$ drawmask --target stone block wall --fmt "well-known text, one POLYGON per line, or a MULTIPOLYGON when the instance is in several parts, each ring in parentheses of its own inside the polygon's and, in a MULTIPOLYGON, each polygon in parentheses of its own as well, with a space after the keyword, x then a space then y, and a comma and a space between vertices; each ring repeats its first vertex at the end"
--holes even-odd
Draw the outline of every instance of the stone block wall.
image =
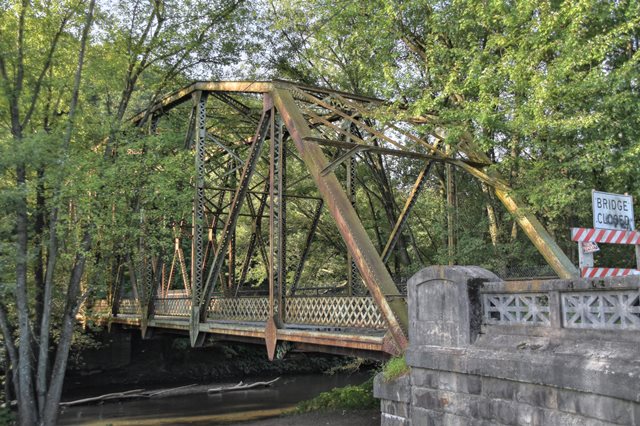
POLYGON ((410 416, 411 386, 409 376, 404 376, 388 382, 384 379, 382 374, 378 374, 375 378, 374 383, 374 387, 377 398, 381 399, 381 421, 383 425, 390 426, 407 426, 411 424, 410 416))
POLYGON ((389 383, 377 376, 373 391, 381 401, 382 425, 640 425, 640 279, 636 277, 594 281, 574 280, 504 283, 487 271, 473 267, 430 267, 421 271, 410 280, 408 286, 410 329, 410 346, 406 355, 411 374, 389 383))

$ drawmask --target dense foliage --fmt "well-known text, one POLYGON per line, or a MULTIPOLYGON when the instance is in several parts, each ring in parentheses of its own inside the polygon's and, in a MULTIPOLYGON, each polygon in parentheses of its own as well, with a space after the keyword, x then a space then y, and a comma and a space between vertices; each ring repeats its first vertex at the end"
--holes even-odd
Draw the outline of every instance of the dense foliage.
MULTIPOLYGON (((169 224, 190 214, 192 153, 183 149, 184 122, 167 120, 158 136, 145 137, 126 120, 168 91, 196 79, 283 78, 389 99, 409 115, 417 118, 425 137, 436 137, 453 152, 472 141, 493 161, 491 169, 505 177, 575 260, 575 244, 568 242, 569 226, 590 226, 590 191, 594 189, 639 195, 640 117, 639 70, 640 3, 632 0, 602 1, 410 0, 264 0, 260 2, 180 0, 97 1, 93 0, 5 0, 0 2, 0 322, 6 354, 7 394, 19 400, 21 424, 54 424, 77 309, 87 297, 103 297, 113 276, 114 258, 135 263, 143 233, 146 250, 168 255, 174 235, 169 224)), ((397 278, 406 277, 424 265, 445 263, 476 264, 495 269, 543 262, 487 186, 455 169, 448 189, 446 166, 436 165, 390 266, 397 278)), ((381 248, 422 164, 400 160, 387 160, 378 164, 358 162, 357 210, 374 243, 381 248), (388 182, 375 179, 375 168, 387 170, 388 182)), ((344 244, 328 215, 323 214, 304 277, 308 280, 344 281, 344 244)), ((292 248, 303 242, 316 205, 301 200, 290 209, 288 240, 292 248)), ((609 266, 631 265, 633 252, 608 250, 599 259, 609 266)), ((247 279, 258 286, 265 277, 258 266, 247 279)), ((305 172, 299 163, 290 164, 290 181, 305 172)), ((238 241, 251 232, 250 223, 240 221, 238 241)), ((315 193, 311 183, 303 191, 315 193)))
MULTIPOLYGON (((279 71, 291 77, 369 95, 375 95, 407 103, 414 115, 425 117, 425 134, 446 131, 446 141, 454 147, 469 136, 495 161, 495 169, 505 175, 569 252, 576 249, 568 241, 569 226, 590 226, 590 191, 594 189, 638 195, 636 159, 639 134, 638 47, 640 5, 637 1, 521 2, 497 1, 398 1, 394 0, 329 2, 320 0, 272 2, 280 48, 270 54, 279 71)), ((486 246, 490 221, 483 204, 496 207, 494 245, 509 263, 522 263, 532 256, 525 243, 517 238, 510 219, 494 199, 481 196, 478 183, 458 175, 458 263, 491 263, 496 253, 479 248, 486 246)), ((436 220, 435 230, 447 225, 436 220)), ((445 261, 440 255, 432 260, 445 261)))
POLYGON ((379 401, 373 396, 373 377, 359 385, 351 385, 340 388, 335 388, 330 391, 324 392, 310 400, 299 403, 296 408, 296 412, 301 413, 319 410, 354 410, 371 408, 375 408, 379 405, 379 401))

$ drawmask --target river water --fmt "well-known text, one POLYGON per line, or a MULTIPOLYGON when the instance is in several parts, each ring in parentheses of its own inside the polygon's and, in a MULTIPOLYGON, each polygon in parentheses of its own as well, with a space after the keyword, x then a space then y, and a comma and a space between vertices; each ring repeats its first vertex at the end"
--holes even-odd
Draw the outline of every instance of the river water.
MULTIPOLYGON (((360 384, 370 377, 371 372, 360 372, 352 374, 284 376, 269 388, 255 389, 214 394, 199 394, 149 399, 128 400, 101 404, 67 407, 60 416, 58 425, 167 425, 226 424, 241 421, 278 415, 285 409, 293 407, 299 402, 310 399, 327 390, 352 384, 360 384)), ((130 389, 86 389, 85 396, 96 395, 119 391, 130 389)), ((245 383, 269 380, 274 378, 259 378, 254 380, 244 379, 245 383)), ((212 382, 211 387, 218 386, 212 382)))

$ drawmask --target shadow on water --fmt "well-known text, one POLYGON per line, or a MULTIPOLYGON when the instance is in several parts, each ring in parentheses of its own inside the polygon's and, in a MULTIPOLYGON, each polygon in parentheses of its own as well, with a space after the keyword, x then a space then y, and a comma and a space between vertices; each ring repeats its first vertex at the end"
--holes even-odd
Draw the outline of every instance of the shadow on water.
MULTIPOLYGON (((226 423, 275 416, 294 407, 299 402, 310 399, 327 390, 352 384, 360 384, 370 377, 371 372, 360 372, 349 375, 308 375, 284 376, 270 388, 256 389, 215 394, 199 394, 150 399, 131 400, 92 405, 69 407, 62 411, 58 425, 157 425, 161 424, 184 425, 226 423)), ((253 379, 245 379, 244 382, 253 382, 253 379)))

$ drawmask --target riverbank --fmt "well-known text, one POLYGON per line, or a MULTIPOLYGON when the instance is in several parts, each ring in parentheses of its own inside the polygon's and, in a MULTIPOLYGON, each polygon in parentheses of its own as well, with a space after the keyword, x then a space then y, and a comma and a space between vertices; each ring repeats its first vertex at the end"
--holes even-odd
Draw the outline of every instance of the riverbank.
POLYGON ((142 340, 134 333, 128 334, 97 336, 105 339, 98 349, 82 352, 77 358, 78 362, 68 372, 63 400, 68 401, 87 399, 112 393, 133 392, 132 397, 116 401, 66 407, 61 412, 59 425, 141 425, 250 424, 246 422, 272 422, 264 424, 296 424, 323 425, 322 419, 327 418, 338 424, 356 426, 373 424, 369 415, 360 410, 358 386, 370 378, 374 364, 338 356, 295 352, 287 353, 284 359, 268 361, 264 347, 252 345, 209 341, 199 348, 190 348, 185 337, 159 336, 152 340, 142 340), (277 377, 281 379, 268 388, 211 394, 206 391, 211 388, 235 385, 241 380, 246 383, 272 380, 277 377), (355 405, 330 405, 331 401, 354 401, 355 405), (319 395, 325 395, 317 404, 302 408, 298 405, 316 401, 319 395), (325 394, 335 388, 347 390, 334 392, 327 398, 325 394), (302 414, 291 413, 317 409, 326 409, 302 414), (176 392, 164 392, 169 388, 177 388, 176 392), (149 397, 160 393, 164 398, 149 397))
POLYGON ((377 407, 376 409, 360 410, 324 411, 317 411, 299 414, 290 414, 258 420, 245 422, 235 423, 238 426, 322 426, 326 425, 337 426, 371 426, 380 424, 380 411, 377 407))
POLYGON ((152 340, 142 340, 137 333, 97 333, 94 339, 101 342, 98 348, 86 350, 73 355, 65 380, 65 389, 64 394, 66 399, 89 396, 87 387, 95 388, 99 386, 109 390, 116 388, 167 387, 184 385, 194 383, 201 384, 225 381, 239 381, 248 378, 258 378, 305 374, 316 374, 328 371, 337 371, 355 361, 351 359, 334 355, 293 352, 285 355, 284 359, 268 360, 264 346, 236 343, 206 341, 202 347, 196 348, 190 347, 188 338, 170 335, 158 336, 152 340))
POLYGON ((294 413, 295 407, 280 409, 268 409, 237 413, 163 418, 141 419, 102 420, 80 423, 84 426, 170 426, 202 426, 206 425, 237 426, 354 426, 372 426, 380 424, 380 409, 332 411, 319 411, 304 413, 294 413))
MULTIPOLYGON (((147 398, 68 407, 62 411, 58 425, 138 425, 191 425, 224 424, 252 421, 258 421, 263 418, 279 416, 293 412, 302 401, 312 400, 322 393, 337 388, 344 388, 350 385, 357 385, 370 378, 370 372, 361 372, 353 374, 344 374, 326 375, 320 374, 284 376, 271 386, 241 391, 216 393, 202 393, 186 395, 176 395, 164 398, 147 398)), ((85 394, 104 393, 104 387, 96 389, 86 389, 85 394)), ((307 418, 322 418, 321 414, 310 413, 301 417, 301 422, 307 418)), ((245 378, 245 382, 254 382, 253 378, 245 378)), ((216 387, 216 383, 209 383, 208 388, 216 387)), ((217 382, 221 385, 229 384, 217 382)))

